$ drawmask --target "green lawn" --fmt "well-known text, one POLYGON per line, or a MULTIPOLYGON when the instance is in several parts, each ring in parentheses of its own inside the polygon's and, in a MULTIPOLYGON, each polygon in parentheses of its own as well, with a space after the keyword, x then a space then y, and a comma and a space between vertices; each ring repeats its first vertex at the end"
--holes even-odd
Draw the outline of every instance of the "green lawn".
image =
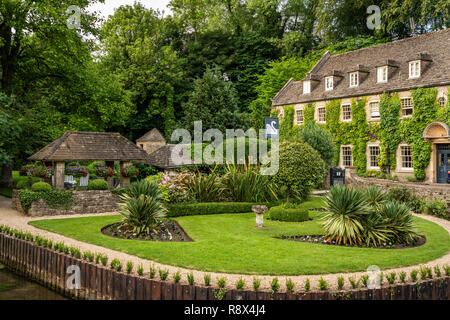
MULTIPOLYGON (((13 171, 12 174, 14 185, 17 185, 17 182, 21 180, 29 179, 29 178, 24 176, 20 176, 19 171, 13 171)), ((12 196, 12 188, 0 188, 0 195, 11 198, 12 196)), ((41 180, 38 178, 32 178, 34 182, 38 182, 41 180)))
POLYGON ((314 220, 301 223, 293 223, 265 221, 265 230, 255 230, 255 214, 232 214, 180 217, 176 219, 195 242, 187 243, 165 243, 115 239, 101 234, 100 228, 120 220, 119 216, 94 217, 30 221, 31 225, 76 239, 170 265, 206 271, 251 274, 293 275, 349 272, 366 270, 368 266, 377 265, 383 269, 424 263, 442 256, 448 252, 450 247, 450 236, 443 228, 426 220, 415 218, 420 230, 427 236, 427 243, 421 247, 395 250, 342 247, 288 241, 272 238, 277 235, 320 234, 320 227, 317 220, 321 213, 312 213, 314 220))

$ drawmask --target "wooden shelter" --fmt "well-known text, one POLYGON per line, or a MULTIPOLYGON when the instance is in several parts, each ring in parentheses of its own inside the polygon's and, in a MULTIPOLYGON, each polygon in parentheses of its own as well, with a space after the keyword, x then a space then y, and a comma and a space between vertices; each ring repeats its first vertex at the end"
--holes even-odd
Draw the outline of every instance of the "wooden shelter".
MULTIPOLYGON (((41 161, 54 163, 55 173, 55 187, 58 189, 64 189, 65 162, 78 161, 105 161, 106 166, 113 167, 115 161, 120 161, 120 167, 122 168, 130 165, 132 161, 148 163, 148 154, 142 149, 118 133, 88 132, 67 131, 63 135, 40 150, 28 159, 32 161, 41 161)), ((124 186, 129 183, 129 178, 121 177, 121 185, 124 186)))

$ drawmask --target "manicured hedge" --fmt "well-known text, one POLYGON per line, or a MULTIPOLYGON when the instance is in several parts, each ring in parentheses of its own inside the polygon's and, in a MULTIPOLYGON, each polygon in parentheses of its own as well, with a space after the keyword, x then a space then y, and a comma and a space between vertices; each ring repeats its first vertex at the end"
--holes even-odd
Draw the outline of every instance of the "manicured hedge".
POLYGON ((45 182, 36 182, 38 183, 34 183, 31 187, 32 191, 39 192, 48 192, 52 191, 52 189, 51 185, 45 182))
POLYGON ((286 208, 283 206, 277 206, 270 208, 270 209, 268 213, 268 219, 273 220, 283 221, 290 222, 301 222, 309 220, 309 214, 307 210, 296 208, 286 208))
MULTIPOLYGON (((168 207, 168 216, 173 217, 183 216, 200 215, 222 214, 227 213, 247 213, 252 212, 252 207, 256 203, 248 203, 226 202, 216 203, 210 202, 212 203, 199 203, 177 204, 170 204, 168 207)), ((269 207, 270 207, 270 204, 264 204, 269 207)))
POLYGON ((108 185, 107 181, 106 181, 102 179, 97 179, 89 182, 87 190, 108 190, 108 185))

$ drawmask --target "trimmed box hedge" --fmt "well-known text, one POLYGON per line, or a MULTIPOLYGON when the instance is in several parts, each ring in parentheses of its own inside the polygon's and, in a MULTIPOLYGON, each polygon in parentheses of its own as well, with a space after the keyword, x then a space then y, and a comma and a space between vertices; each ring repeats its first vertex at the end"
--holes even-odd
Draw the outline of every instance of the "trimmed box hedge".
POLYGON ((309 213, 307 210, 299 208, 286 208, 286 207, 282 205, 280 206, 275 206, 271 208, 270 209, 268 213, 268 219, 273 220, 289 222, 301 222, 309 220, 309 213))
MULTIPOLYGON (((198 203, 176 204, 170 204, 168 207, 168 216, 171 217, 198 215, 225 214, 223 213, 247 213, 252 212, 252 206, 258 204, 254 203, 250 203, 226 202, 215 203, 214 201, 210 203, 198 203)), ((266 203, 263 205, 272 206, 266 203)))

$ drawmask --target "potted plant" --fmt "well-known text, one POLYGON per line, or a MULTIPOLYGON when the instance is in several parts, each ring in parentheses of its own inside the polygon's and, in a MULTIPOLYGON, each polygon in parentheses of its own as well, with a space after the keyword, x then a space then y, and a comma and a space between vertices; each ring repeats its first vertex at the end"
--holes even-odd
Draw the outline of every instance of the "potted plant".
POLYGON ((97 166, 97 170, 96 172, 97 176, 104 178, 114 177, 114 170, 110 167, 103 167, 99 166, 98 168, 97 166))
POLYGON ((121 171, 121 175, 122 177, 135 178, 139 175, 139 170, 135 167, 131 165, 132 166, 127 166, 122 168, 121 171))

